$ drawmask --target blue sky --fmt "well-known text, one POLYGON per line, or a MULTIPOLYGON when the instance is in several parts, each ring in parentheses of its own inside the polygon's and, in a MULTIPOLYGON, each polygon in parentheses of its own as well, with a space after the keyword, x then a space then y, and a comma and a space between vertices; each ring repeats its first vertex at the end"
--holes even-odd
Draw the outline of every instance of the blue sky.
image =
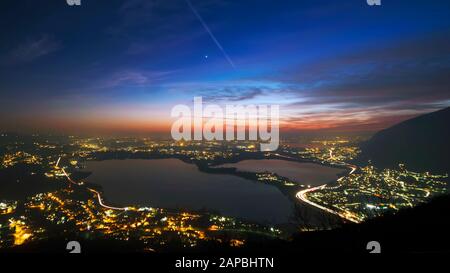
POLYGON ((284 1, 250 0, 242 1, 220 0, 191 0, 194 12, 185 0, 155 0, 105 1, 83 0, 80 7, 70 7, 63 1, 6 0, 2 2, 0 21, 0 128, 5 130, 116 131, 164 131, 170 122, 170 108, 178 103, 190 103, 195 95, 201 95, 208 101, 221 104, 230 103, 257 104, 275 103, 281 106, 283 127, 288 129, 309 130, 377 130, 409 117, 448 106, 450 101, 450 1, 413 1, 385 0, 380 7, 368 6, 365 0, 333 1, 309 0, 284 1))

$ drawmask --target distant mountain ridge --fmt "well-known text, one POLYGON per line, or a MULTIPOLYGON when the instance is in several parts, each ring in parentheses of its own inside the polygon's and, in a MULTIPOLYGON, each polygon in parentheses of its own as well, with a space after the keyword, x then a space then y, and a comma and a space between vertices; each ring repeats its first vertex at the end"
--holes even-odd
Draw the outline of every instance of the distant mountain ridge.
POLYGON ((361 154, 357 160, 360 163, 366 163, 370 159, 374 165, 381 168, 388 167, 393 167, 400 163, 405 163, 408 169, 419 171, 429 171, 433 173, 450 173, 449 161, 450 145, 450 107, 434 112, 422 115, 417 117, 400 123, 377 133, 370 139, 361 145, 361 154))

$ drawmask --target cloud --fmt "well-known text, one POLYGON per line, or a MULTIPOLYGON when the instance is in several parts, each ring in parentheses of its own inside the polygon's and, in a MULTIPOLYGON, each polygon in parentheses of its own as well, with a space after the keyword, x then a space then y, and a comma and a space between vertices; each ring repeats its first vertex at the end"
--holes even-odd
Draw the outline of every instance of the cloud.
POLYGON ((372 105, 382 103, 387 101, 392 102, 422 98, 427 102, 440 99, 444 99, 449 97, 448 87, 450 86, 450 79, 448 75, 450 71, 450 39, 449 33, 444 33, 382 47, 373 47, 359 52, 336 57, 332 59, 310 64, 306 67, 291 68, 281 80, 296 83, 301 87, 297 90, 300 96, 309 98, 309 103, 352 103, 372 105))
POLYGON ((238 102, 251 100, 264 95, 265 91, 265 87, 246 87, 230 85, 228 86, 217 87, 212 87, 206 88, 202 90, 199 90, 198 94, 202 96, 205 101, 214 102, 238 102))
POLYGON ((288 90, 294 97, 293 101, 285 106, 290 114, 290 123, 310 127, 319 124, 326 127, 333 127, 368 124, 380 124, 436 110, 450 105, 450 76, 450 34, 446 32, 426 36, 412 40, 386 45, 375 45, 371 48, 314 62, 307 65, 291 67, 275 78, 282 83, 287 83, 295 87, 288 90))
POLYGON ((9 57, 10 62, 17 63, 24 63, 33 61, 39 58, 49 54, 58 50, 62 47, 61 43, 50 36, 46 35, 42 35, 41 37, 32 40, 21 44, 11 51, 8 57, 9 57))
POLYGON ((203 101, 208 103, 231 104, 241 103, 250 104, 267 104, 282 103, 279 101, 287 102, 289 98, 285 98, 284 92, 287 87, 283 87, 274 82, 264 81, 236 80, 223 80, 219 81, 184 82, 164 83, 160 88, 171 94, 177 94, 182 97, 190 100, 195 96, 199 96, 203 97, 203 101))
POLYGON ((100 81, 96 88, 113 88, 123 86, 142 87, 146 87, 155 84, 157 84, 164 80, 165 80, 173 74, 177 72, 173 70, 169 71, 158 71, 136 70, 129 70, 125 69, 114 72, 100 81))

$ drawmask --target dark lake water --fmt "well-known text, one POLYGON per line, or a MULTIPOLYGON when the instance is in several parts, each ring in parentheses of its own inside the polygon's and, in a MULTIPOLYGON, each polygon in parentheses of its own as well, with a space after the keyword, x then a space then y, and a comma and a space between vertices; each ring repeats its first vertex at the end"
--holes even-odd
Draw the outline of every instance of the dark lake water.
POLYGON ((272 159, 262 160, 244 160, 237 163, 219 165, 218 167, 234 167, 241 171, 254 172, 272 172, 284 177, 288 178, 300 184, 315 186, 324 184, 336 179, 337 175, 345 171, 345 170, 312 163, 308 163, 272 159))
MULTIPOLYGON (((133 205, 150 206, 164 208, 183 208, 191 210, 206 209, 220 212, 223 215, 241 218, 262 223, 284 223, 289 221, 293 211, 292 202, 274 186, 268 185, 245 179, 233 175, 217 174, 211 174, 200 172, 195 165, 186 163, 177 159, 167 159, 141 160, 132 159, 128 160, 112 160, 88 162, 86 168, 93 173, 87 180, 102 186, 105 200, 108 204, 128 206, 133 205)), ((266 170, 269 166, 271 171, 279 171, 281 175, 291 174, 288 170, 302 168, 301 172, 308 181, 327 182, 335 177, 335 173, 343 171, 314 164, 292 162, 280 160, 250 160, 237 163, 237 167, 252 171, 266 170), (265 167, 258 170, 257 165, 265 167), (325 171, 325 176, 321 171, 325 171)), ((292 174, 301 177, 301 175, 291 170, 292 174)))
POLYGON ((166 208, 185 208, 195 210, 205 208, 211 210, 218 211, 223 215, 242 218, 263 223, 280 223, 287 222, 292 212, 292 203, 275 187, 244 179, 233 175, 211 174, 200 172, 195 165, 186 163, 176 159, 134 160, 116 160, 87 162, 87 170, 92 171, 92 175, 88 177, 87 181, 102 185, 105 201, 117 205, 139 205, 166 208))

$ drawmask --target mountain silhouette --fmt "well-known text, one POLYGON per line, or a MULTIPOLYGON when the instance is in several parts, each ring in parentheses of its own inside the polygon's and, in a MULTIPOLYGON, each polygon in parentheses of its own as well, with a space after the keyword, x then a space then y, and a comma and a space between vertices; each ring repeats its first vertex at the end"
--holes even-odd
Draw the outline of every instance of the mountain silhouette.
POLYGON ((360 163, 367 163, 369 159, 374 165, 381 168, 390 167, 395 167, 400 163, 404 163, 408 169, 419 171, 428 171, 434 173, 450 173, 449 161, 450 119, 450 107, 434 112, 422 115, 412 119, 407 120, 391 127, 378 132, 370 139, 361 145, 362 152, 357 160, 360 163))

